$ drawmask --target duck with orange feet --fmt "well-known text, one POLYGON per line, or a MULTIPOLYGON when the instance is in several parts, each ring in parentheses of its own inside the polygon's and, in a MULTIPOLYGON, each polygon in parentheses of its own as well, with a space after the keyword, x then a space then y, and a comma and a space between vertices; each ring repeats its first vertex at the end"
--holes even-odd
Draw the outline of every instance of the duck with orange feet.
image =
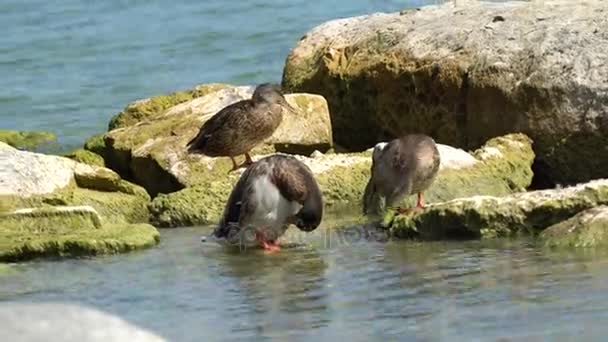
POLYGON ((220 240, 229 245, 244 247, 252 247, 259 246, 268 251, 280 251, 278 240, 285 232, 290 224, 295 224, 301 231, 310 232, 314 230, 320 225, 323 214, 323 203, 321 191, 311 171, 305 164, 293 157, 277 154, 259 160, 245 170, 229 196, 221 221, 213 233, 213 238, 220 240))
POLYGON ((283 108, 295 112, 294 108, 287 102, 278 85, 267 83, 257 85, 251 99, 242 100, 229 105, 222 109, 203 124, 198 133, 186 146, 189 153, 197 153, 212 157, 230 157, 234 166, 230 172, 252 164, 253 160, 249 153, 255 147, 271 136, 280 125, 283 115, 283 108), (241 165, 237 164, 235 157, 240 155, 245 155, 245 160, 241 165))
MULTIPOLYGON (((363 200, 363 214, 371 214, 372 204, 377 195, 384 197, 386 208, 395 208, 406 196, 417 194, 416 208, 421 210, 425 206, 423 193, 433 182, 439 170, 440 164, 440 155, 435 142, 431 137, 420 134, 410 134, 386 143, 379 143, 373 148, 371 176, 365 189, 363 200)), ((402 214, 411 212, 415 208, 396 207, 397 211, 402 214)))

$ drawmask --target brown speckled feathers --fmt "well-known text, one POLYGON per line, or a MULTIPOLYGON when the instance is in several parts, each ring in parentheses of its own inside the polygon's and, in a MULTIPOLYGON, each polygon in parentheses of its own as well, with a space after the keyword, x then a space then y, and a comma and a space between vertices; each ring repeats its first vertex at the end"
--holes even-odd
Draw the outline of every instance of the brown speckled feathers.
POLYGON ((214 234, 218 237, 227 237, 231 229, 240 229, 238 225, 247 221, 249 216, 256 210, 257 203, 251 200, 255 191, 254 182, 258 177, 268 176, 271 182, 286 200, 296 202, 302 205, 306 208, 309 202, 320 215, 322 211, 322 203, 321 192, 310 169, 296 158, 277 154, 263 158, 246 169, 235 186, 229 198, 219 225, 214 234))
POLYGON ((225 107, 203 124, 197 135, 187 144, 188 151, 192 153, 201 153, 210 157, 228 156, 232 157, 246 153, 272 135, 282 121, 282 108, 287 103, 279 90, 266 83, 257 87, 252 99, 242 100, 225 107), (257 93, 263 91, 262 96, 257 93))

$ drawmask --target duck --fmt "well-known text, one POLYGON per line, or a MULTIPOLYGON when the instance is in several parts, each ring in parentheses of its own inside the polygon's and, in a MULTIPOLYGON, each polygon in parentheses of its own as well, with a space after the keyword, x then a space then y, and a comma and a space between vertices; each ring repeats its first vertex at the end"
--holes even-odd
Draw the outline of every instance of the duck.
POLYGON ((196 136, 186 144, 186 148, 189 153, 201 154, 212 157, 230 157, 234 166, 229 172, 251 165, 253 161, 250 155, 251 150, 273 134, 282 122, 283 114, 283 108, 295 112, 294 108, 287 102, 279 86, 272 83, 263 83, 256 87, 251 98, 233 103, 223 108, 203 124, 196 136), (234 158, 239 155, 245 155, 245 161, 239 166, 234 158))
POLYGON ((424 191, 429 188, 435 179, 440 167, 440 155, 435 141, 429 136, 422 134, 409 134, 387 142, 379 143, 373 148, 372 159, 371 176, 365 188, 363 199, 363 214, 371 214, 373 200, 379 195, 383 197, 387 208, 393 208, 407 196, 417 194, 416 208, 396 207, 399 213, 407 213, 414 209, 421 209, 425 208, 424 191))
POLYGON ((263 158, 252 164, 244 171, 232 190, 224 209, 221 220, 213 232, 212 236, 229 244, 241 247, 250 247, 261 246, 264 250, 272 252, 280 250, 278 240, 286 231, 291 223, 304 232, 312 232, 320 225, 323 215, 323 200, 321 191, 310 168, 294 157, 281 154, 275 154, 263 158))

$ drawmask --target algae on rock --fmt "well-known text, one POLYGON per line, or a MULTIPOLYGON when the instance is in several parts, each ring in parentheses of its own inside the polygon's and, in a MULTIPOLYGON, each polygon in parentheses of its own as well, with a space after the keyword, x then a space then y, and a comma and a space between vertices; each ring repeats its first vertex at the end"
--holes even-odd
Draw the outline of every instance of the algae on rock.
POLYGON ((84 149, 78 149, 71 152, 64 155, 64 156, 73 160, 80 163, 97 166, 101 166, 101 167, 105 166, 104 160, 102 156, 98 154, 88 150, 84 149))
POLYGON ((518 193, 511 195, 499 197, 489 196, 477 196, 455 199, 450 201, 433 204, 422 210, 409 215, 396 215, 389 213, 384 223, 393 235, 397 237, 415 237, 423 239, 478 238, 489 238, 511 236, 522 234, 536 234, 553 224, 561 222, 586 209, 608 204, 608 180, 602 179, 566 188, 518 193))
POLYGON ((16 148, 24 150, 31 150, 35 149, 41 145, 47 143, 57 140, 55 134, 48 132, 26 131, 22 131, 8 130, 0 129, 0 141, 9 145, 16 148))
POLYGON ((604 247, 608 245, 608 206, 604 205, 582 211, 569 219, 551 226, 543 231, 540 236, 546 246, 555 247, 604 247))
POLYGON ((21 151, 0 142, 0 159, 7 160, 6 167, 0 168, 0 261, 24 260, 40 256, 68 256, 91 255, 121 252, 149 246, 158 242, 158 233, 154 227, 141 223, 149 221, 149 213, 147 208, 150 198, 144 189, 121 179, 114 171, 101 167, 79 163, 64 157, 21 151))

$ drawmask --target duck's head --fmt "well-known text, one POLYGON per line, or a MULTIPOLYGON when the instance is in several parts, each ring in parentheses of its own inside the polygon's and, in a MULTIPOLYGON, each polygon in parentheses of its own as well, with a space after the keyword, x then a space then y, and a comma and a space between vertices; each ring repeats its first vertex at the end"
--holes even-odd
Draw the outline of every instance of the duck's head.
POLYGON ((364 191, 363 200, 363 214, 365 215, 377 213, 378 209, 378 195, 376 187, 374 178, 376 175, 374 171, 374 166, 378 164, 380 159, 382 156, 388 143, 384 142, 380 142, 375 145, 373 149, 372 156, 372 164, 371 168, 370 177, 364 191))
POLYGON ((316 229, 321 224, 323 213, 323 202, 321 192, 316 183, 309 187, 310 192, 308 198, 304 202, 302 207, 298 213, 294 216, 294 223, 301 231, 310 232, 316 229))
POLYGON ((253 93, 252 100, 257 103, 264 102, 276 104, 279 104, 283 107, 296 114, 296 110, 288 103, 283 94, 279 85, 271 83, 264 83, 257 86, 253 93))

